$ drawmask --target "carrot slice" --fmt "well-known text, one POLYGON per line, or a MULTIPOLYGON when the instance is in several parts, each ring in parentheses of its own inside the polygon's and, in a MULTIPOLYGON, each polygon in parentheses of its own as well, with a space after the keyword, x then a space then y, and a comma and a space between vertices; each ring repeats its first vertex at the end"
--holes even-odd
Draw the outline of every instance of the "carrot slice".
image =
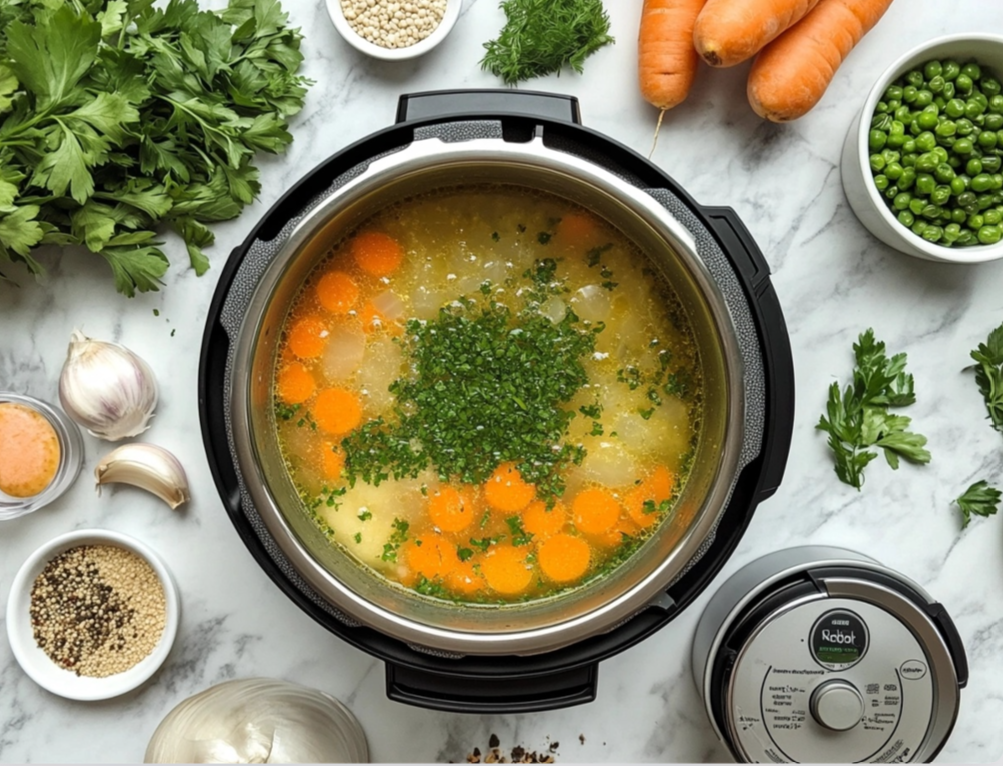
POLYGON ((293 362, 283 367, 278 375, 277 384, 277 390, 280 398, 288 404, 299 404, 310 398, 315 390, 315 383, 313 377, 307 368, 301 362, 293 362))
POLYGON ((373 276, 380 277, 387 276, 397 270, 403 259, 403 249, 397 241, 385 233, 369 231, 360 233, 352 240, 350 248, 356 262, 362 270, 373 276))
POLYGON ((325 478, 335 481, 339 480, 344 467, 345 459, 344 454, 336 449, 334 445, 330 443, 325 443, 322 452, 322 467, 325 478))
POLYGON ((599 229, 598 221, 592 216, 581 212, 570 212, 563 216, 557 226, 556 234, 559 242, 577 248, 583 249, 595 244, 599 229))
POLYGON ((590 488, 580 493, 575 499, 572 506, 573 519, 575 526, 578 530, 587 534, 598 535, 606 532, 612 528, 620 515, 621 507, 619 503, 608 490, 596 488, 590 488))
POLYGON ((341 271, 333 271, 325 274, 317 283, 316 291, 319 302, 327 310, 336 314, 344 314, 349 312, 357 303, 359 296, 359 287, 349 274, 341 271))
POLYGON ((466 487, 459 491, 451 486, 444 486, 430 496, 428 508, 429 516, 433 524, 444 532, 458 532, 467 528, 473 522, 475 511, 475 498, 471 488, 466 487))
POLYGON ((355 394, 345 389, 337 388, 329 388, 319 393, 315 402, 313 410, 313 415, 319 427, 325 431, 337 435, 347 434, 356 428, 361 423, 362 415, 361 404, 355 394))
POLYGON ((462 562, 448 573, 446 577, 446 584, 449 589, 457 593, 468 595, 472 594, 485 587, 485 583, 484 578, 474 569, 473 562, 462 562))
POLYGON ((526 507, 533 499, 535 495, 535 487, 523 481, 520 473, 513 462, 500 464, 486 483, 484 488, 486 500, 492 507, 505 512, 517 512, 526 507))
POLYGON ((454 547, 441 536, 433 534, 426 534, 416 538, 408 543, 405 548, 405 560, 412 571, 429 579, 438 577, 444 578, 460 563, 454 547))
POLYGON ((550 580, 560 583, 572 582, 581 578, 587 571, 591 558, 591 550, 586 541, 581 538, 562 533, 545 540, 538 548, 538 558, 541 570, 550 580))
POLYGON ((481 565, 481 569, 489 587, 498 593, 508 595, 513 595, 521 592, 527 588, 532 579, 533 573, 532 568, 527 562, 528 549, 518 549, 512 546, 495 546, 486 555, 481 565))
POLYGON ((656 509, 662 502, 671 498, 674 484, 674 478, 671 472, 663 466, 659 466, 641 485, 628 493, 624 501, 624 505, 630 517, 639 527, 644 528, 650 527, 660 520, 661 515, 644 506, 645 502, 650 501, 654 504, 656 509))
POLYGON ((319 317, 313 316, 307 316, 297 321, 292 327, 288 335, 288 344, 293 353, 302 359, 309 359, 317 357, 323 352, 329 333, 326 323, 319 317))
POLYGON ((523 529, 539 539, 543 539, 559 533, 563 529, 567 519, 567 511, 564 505, 558 502, 549 510, 545 502, 537 500, 529 504, 523 513, 523 529))

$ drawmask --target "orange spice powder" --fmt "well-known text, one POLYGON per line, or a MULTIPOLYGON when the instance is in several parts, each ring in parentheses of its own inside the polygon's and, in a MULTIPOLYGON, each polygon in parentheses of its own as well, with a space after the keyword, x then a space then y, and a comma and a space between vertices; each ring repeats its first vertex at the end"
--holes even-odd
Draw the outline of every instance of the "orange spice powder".
POLYGON ((31 497, 40 493, 52 482, 58 469, 61 453, 61 448, 56 432, 46 418, 34 409, 18 403, 6 402, 0 404, 0 490, 8 495, 20 498, 31 497))

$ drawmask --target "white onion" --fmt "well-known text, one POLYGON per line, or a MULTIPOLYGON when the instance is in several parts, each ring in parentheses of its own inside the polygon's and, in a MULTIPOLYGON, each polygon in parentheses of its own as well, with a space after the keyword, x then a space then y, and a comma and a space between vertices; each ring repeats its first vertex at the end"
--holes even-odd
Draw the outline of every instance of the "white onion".
POLYGON ((387 290, 373 298, 372 303, 377 312, 388 321, 395 321, 400 319, 404 316, 405 308, 401 299, 391 291, 387 290))
POLYGON ((541 314, 546 317, 554 324, 559 324, 565 317, 567 313, 567 307, 564 301, 560 298, 556 296, 551 296, 541 305, 540 310, 541 314))
POLYGON ((342 380, 351 376, 358 368, 364 357, 366 337, 361 327, 353 326, 338 326, 330 334, 323 358, 323 369, 328 379, 332 382, 342 380))
POLYGON ((591 284, 581 288, 574 293, 571 299, 572 308, 581 319, 591 322, 605 321, 609 318, 611 307, 609 295, 609 291, 599 285, 591 284))

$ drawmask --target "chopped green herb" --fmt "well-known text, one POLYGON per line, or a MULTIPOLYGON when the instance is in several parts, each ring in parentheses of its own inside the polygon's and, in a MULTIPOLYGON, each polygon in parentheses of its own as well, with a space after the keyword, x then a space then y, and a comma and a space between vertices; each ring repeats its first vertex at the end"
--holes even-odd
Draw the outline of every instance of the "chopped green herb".
POLYGON ((594 436, 599 436, 603 435, 604 431, 603 427, 601 423, 597 421, 593 421, 592 429, 589 435, 594 436))
POLYGON ((589 267, 593 267, 601 263, 601 256, 613 248, 613 243, 608 243, 604 245, 593 248, 586 252, 587 264, 589 267))
POLYGON ((553 234, 549 232, 542 231, 537 234, 537 241, 542 245, 547 245, 552 240, 553 234))
POLYGON ((627 384, 629 389, 633 391, 642 385, 643 379, 640 370, 632 365, 617 371, 617 381, 622 382, 627 384))
POLYGON ((649 420, 652 416, 654 414, 655 408, 654 407, 647 409, 639 409, 638 414, 645 420, 649 420))
POLYGON ((521 223, 517 225, 517 231, 520 233, 525 233, 527 229, 527 227, 523 224, 521 223))
POLYGON ((288 421, 292 419, 300 409, 302 405, 298 404, 290 405, 277 401, 275 405, 275 413, 277 418, 283 421, 288 421))
POLYGON ((372 518, 372 514, 368 509, 364 509, 359 511, 358 516, 359 519, 364 522, 369 520, 372 518))
POLYGON ((452 594, 439 579, 429 579, 424 576, 420 576, 415 586, 415 590, 423 595, 446 600, 454 600, 452 594))
POLYGON ((532 534, 525 531, 522 526, 522 519, 518 516, 513 516, 505 519, 507 525, 512 536, 512 543, 515 547, 529 544, 533 538, 532 534))
POLYGON ((457 548, 457 553, 458 557, 461 562, 465 562, 471 558, 474 554, 474 551, 472 549, 459 546, 457 548))
POLYGON ((643 501, 642 508, 643 514, 663 513, 668 511, 671 506, 671 500, 665 499, 656 505, 655 500, 650 499, 643 501))
POLYGON ((958 498, 954 501, 962 512, 962 528, 967 527, 973 514, 985 517, 996 514, 1001 498, 1001 491, 991 486, 986 481, 982 480, 973 484, 958 498))
POLYGON ((486 296, 490 295, 492 288, 492 284, 490 280, 486 280, 480 284, 479 290, 482 294, 486 296))
POLYGON ((154 308, 153 310, 153 314, 155 317, 159 317, 160 316, 160 312, 159 309, 154 308))
POLYGON ((362 541, 362 537, 361 533, 357 532, 354 536, 354 541, 355 539, 356 544, 360 544, 362 541))
POLYGON ((491 234, 491 239, 496 242, 500 241, 500 236, 499 232, 496 231, 491 234))
POLYGON ((499 540, 495 538, 486 537, 481 539, 470 538, 469 543, 483 552, 487 551, 490 546, 499 540))
POLYGON ((582 406, 578 409, 582 414, 589 418, 596 419, 600 418, 602 410, 602 406, 598 403, 582 406))
POLYGON ((381 558, 384 561, 393 562, 397 562, 397 553, 401 545, 408 540, 407 534, 409 527, 408 522, 395 517, 392 525, 394 530, 384 548, 381 558))

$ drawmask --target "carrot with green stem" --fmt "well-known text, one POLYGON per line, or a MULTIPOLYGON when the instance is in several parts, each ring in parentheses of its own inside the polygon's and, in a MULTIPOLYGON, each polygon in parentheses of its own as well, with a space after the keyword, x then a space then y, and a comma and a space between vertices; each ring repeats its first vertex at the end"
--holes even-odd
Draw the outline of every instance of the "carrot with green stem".
POLYGON ((817 6, 800 21, 763 49, 753 62, 748 81, 748 98, 752 107, 760 116, 775 122, 784 122, 800 118, 819 102, 839 67, 853 48, 880 19, 891 4, 893 0, 820 0, 817 6))
POLYGON ((729 67, 751 58, 767 44, 801 19, 816 6, 819 0, 707 0, 695 23, 693 40, 696 50, 710 66, 729 67))

